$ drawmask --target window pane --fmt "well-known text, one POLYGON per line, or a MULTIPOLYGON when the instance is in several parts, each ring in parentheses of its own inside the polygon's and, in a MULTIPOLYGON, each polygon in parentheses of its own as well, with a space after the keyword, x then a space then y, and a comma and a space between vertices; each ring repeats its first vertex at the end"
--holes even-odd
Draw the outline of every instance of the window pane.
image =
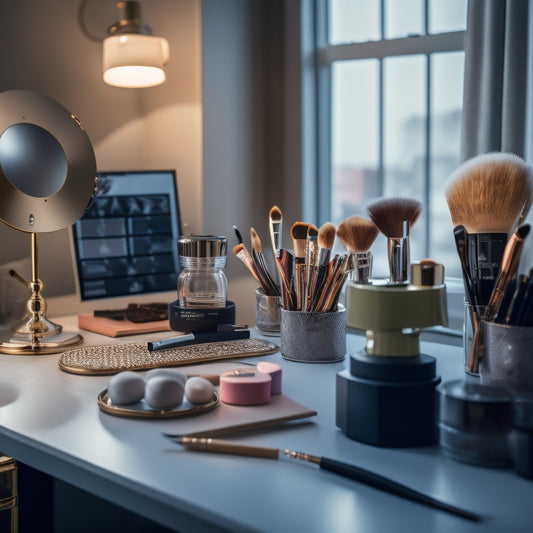
POLYGON ((467 0, 428 0, 429 33, 438 33, 463 30, 466 30, 467 8, 467 0))
POLYGON ((335 44, 350 42, 362 42, 370 40, 377 40, 381 38, 381 26, 380 22, 381 12, 381 0, 329 0, 329 37, 330 43, 335 44))
POLYGON ((384 14, 385 22, 385 38, 388 39, 402 37, 413 34, 418 35, 425 33, 424 24, 424 0, 385 0, 384 14))
POLYGON ((366 205, 369 199, 379 194, 379 182, 378 177, 379 157, 379 63, 376 59, 335 63, 332 69, 332 190, 331 221, 336 224, 348 216, 355 214, 366 215, 366 205))
POLYGON ((464 52, 432 54, 431 59, 431 89, 430 100, 431 104, 430 167, 431 185, 430 210, 431 214, 430 249, 430 255, 446 266, 446 276, 461 277, 459 261, 453 237, 453 226, 445 198, 445 182, 460 162, 460 141, 464 52))
MULTIPOLYGON (((384 163, 384 195, 389 197, 398 196, 413 198, 422 202, 426 213, 425 199, 426 183, 425 173, 426 150, 426 59, 423 55, 391 57, 384 59, 384 117, 383 121, 384 163)), ((411 232, 410 244, 412 262, 425 258, 425 244, 426 226, 423 213, 411 232)))

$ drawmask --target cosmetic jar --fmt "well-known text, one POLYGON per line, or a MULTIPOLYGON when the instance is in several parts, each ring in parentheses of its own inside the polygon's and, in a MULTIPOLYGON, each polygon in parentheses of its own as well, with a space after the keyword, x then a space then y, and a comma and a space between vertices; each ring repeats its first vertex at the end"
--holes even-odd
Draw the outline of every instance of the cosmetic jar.
POLYGON ((219 236, 189 236, 178 239, 178 253, 181 269, 178 279, 178 298, 179 306, 184 309, 195 308, 224 308, 226 303, 228 283, 224 271, 226 263, 226 238, 219 236))
POLYGON ((512 454, 511 441, 514 419, 514 397, 506 388, 482 385, 477 382, 455 380, 444 383, 437 387, 438 397, 438 414, 439 442, 445 454, 459 461, 483 466, 498 467, 505 467, 512 464, 512 454))

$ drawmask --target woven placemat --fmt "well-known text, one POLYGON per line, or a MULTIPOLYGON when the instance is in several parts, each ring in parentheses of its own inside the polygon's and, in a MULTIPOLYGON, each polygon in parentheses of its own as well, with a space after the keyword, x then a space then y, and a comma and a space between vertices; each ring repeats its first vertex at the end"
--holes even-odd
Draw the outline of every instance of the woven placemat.
POLYGON ((67 351, 60 356, 58 363, 61 370, 71 373, 90 375, 108 375, 127 370, 147 370, 152 368, 176 366, 221 360, 227 359, 267 355, 277 352, 280 348, 272 342, 260 339, 251 338, 239 340, 198 344, 152 352, 148 351, 146 342, 140 342, 83 347, 67 351))

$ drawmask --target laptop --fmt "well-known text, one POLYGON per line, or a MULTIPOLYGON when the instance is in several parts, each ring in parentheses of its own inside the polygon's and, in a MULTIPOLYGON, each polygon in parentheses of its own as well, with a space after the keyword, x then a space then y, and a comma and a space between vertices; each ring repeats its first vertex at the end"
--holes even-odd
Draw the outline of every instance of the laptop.
POLYGON ((98 174, 98 192, 90 208, 81 219, 72 226, 71 235, 72 251, 77 294, 79 299, 78 312, 126 308, 130 303, 171 302, 177 298, 177 277, 179 273, 177 242, 181 232, 181 225, 175 171, 171 170, 145 170, 102 172, 98 174))

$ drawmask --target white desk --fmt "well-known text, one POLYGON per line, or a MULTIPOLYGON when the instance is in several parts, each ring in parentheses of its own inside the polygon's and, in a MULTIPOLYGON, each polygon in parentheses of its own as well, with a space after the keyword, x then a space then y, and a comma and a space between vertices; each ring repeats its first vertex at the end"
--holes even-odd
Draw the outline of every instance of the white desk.
MULTIPOLYGON (((510 470, 495 470, 458 463, 444 456, 438 447, 399 449, 376 448, 350 440, 335 427, 335 375, 348 362, 324 365, 303 364, 285 361, 278 353, 264 358, 283 365, 283 390, 293 399, 317 411, 319 415, 307 421, 228 437, 246 443, 299 450, 361 465, 424 492, 483 515, 482 523, 475 523, 381 492, 302 463, 219 455, 185 451, 161 436, 162 431, 175 432, 178 422, 174 420, 138 420, 114 417, 100 412, 96 402, 98 393, 106 387, 109 378, 66 374, 57 368, 57 355, 31 356, 0 355, 0 450, 33 467, 174 529, 184 532, 193 531, 335 532, 434 531, 533 532, 533 482, 519 477, 510 470)), ((423 342, 424 352, 438 357, 438 373, 446 380, 462 377, 460 348, 423 342)), ((361 349, 364 342, 362 336, 348 335, 348 353, 361 349)), ((87 343, 122 342, 83 332, 87 343)), ((72 330, 74 321, 58 320, 72 330)), ((167 332, 150 338, 170 336, 167 332)))

